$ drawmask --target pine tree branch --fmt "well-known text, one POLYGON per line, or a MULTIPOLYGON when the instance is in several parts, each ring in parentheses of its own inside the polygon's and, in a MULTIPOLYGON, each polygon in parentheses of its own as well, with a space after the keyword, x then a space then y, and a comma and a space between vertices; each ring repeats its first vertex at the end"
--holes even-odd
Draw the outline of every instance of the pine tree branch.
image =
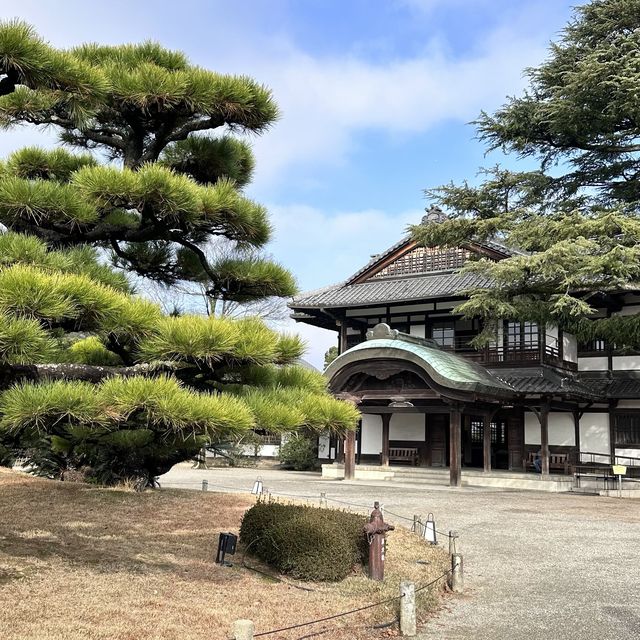
POLYGON ((77 380, 95 383, 107 378, 115 376, 126 377, 155 374, 162 371, 172 370, 171 366, 165 363, 161 365, 139 364, 131 366, 104 366, 66 363, 62 364, 54 364, 12 365, 0 365, 0 378, 3 378, 5 383, 12 383, 16 381, 27 381, 38 382, 48 380, 77 380))
POLYGON ((202 119, 189 121, 174 130, 171 134, 166 137, 166 144, 177 141, 186 139, 190 133, 204 130, 217 128, 223 126, 225 123, 225 119, 221 116, 212 116, 202 119))

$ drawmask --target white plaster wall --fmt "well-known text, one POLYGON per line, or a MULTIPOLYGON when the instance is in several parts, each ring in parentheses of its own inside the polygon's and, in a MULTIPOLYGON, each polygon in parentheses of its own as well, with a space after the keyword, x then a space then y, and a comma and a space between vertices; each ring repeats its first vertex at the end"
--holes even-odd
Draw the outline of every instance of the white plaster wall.
MULTIPOLYGON (((277 457, 279 452, 279 445, 263 445, 259 447, 257 455, 261 457, 277 457)), ((255 448, 250 445, 242 445, 240 448, 241 453, 243 456, 252 457, 255 455, 255 448)))
POLYGON ((321 435, 318 439, 318 457, 322 459, 327 459, 330 455, 330 437, 326 435, 321 435))
POLYGON ((612 360, 613 370, 635 370, 640 369, 640 355, 632 355, 628 356, 614 356, 612 360))
POLYGON ((581 357, 577 359, 578 363, 578 371, 602 371, 607 370, 608 366, 608 359, 605 357, 589 357, 585 358, 581 357))
POLYGON ((576 337, 572 334, 568 333, 563 333, 563 356, 564 360, 572 362, 578 362, 577 349, 577 341, 576 337))
MULTIPOLYGON (((575 446, 575 429, 572 413, 556 412, 550 412, 548 419, 549 446, 575 446)), ((541 433, 540 424, 537 416, 532 412, 525 412, 525 445, 541 445, 541 433)))
POLYGON ((524 417, 525 444, 537 445, 541 445, 541 439, 540 424, 536 415, 531 412, 525 412, 524 417))
POLYGON ((619 400, 619 401, 616 408, 620 409, 625 408, 640 408, 640 400, 619 400))
MULTIPOLYGON (((580 420, 580 447, 581 451, 597 453, 604 453, 608 454, 610 450, 609 425, 609 417, 608 413, 585 413, 580 420)), ((608 462, 608 458, 597 459, 595 461, 608 462)))
POLYGON ((390 313, 402 312, 406 312, 427 311, 434 309, 434 303, 425 303, 423 304, 414 304, 398 306, 390 306, 390 313))
POLYGON ((458 302, 436 302, 435 305, 436 310, 445 309, 451 309, 458 305, 460 303, 458 302))
POLYGON ((362 420, 361 443, 361 454, 380 454, 382 447, 382 421, 379 415, 362 414, 362 420))
POLYGON ((424 442, 425 436, 425 419, 424 414, 418 414, 398 413, 391 416, 389 434, 390 440, 407 440, 424 442))
MULTIPOLYGON (((632 458, 640 459, 640 449, 636 448, 627 448, 629 449, 616 448, 615 451, 616 456, 624 456, 632 458)), ((630 461, 620 460, 620 464, 629 466, 630 461)), ((635 460, 634 463, 636 465, 639 463, 635 460)))
POLYGON ((386 315, 386 307, 377 307, 379 308, 347 309, 345 315, 348 317, 366 316, 377 315, 386 315))
POLYGON ((410 334, 418 337, 423 338, 425 337, 425 325, 412 325, 410 328, 410 334))
POLYGON ((355 328, 347 327, 347 335, 360 335, 360 330, 355 328))
POLYGON ((547 325, 546 329, 546 333, 547 335, 552 337, 553 338, 558 339, 559 335, 558 327, 554 325, 547 325))
POLYGON ((562 412, 550 412, 548 421, 549 429, 549 446, 575 446, 575 426, 572 413, 562 412))

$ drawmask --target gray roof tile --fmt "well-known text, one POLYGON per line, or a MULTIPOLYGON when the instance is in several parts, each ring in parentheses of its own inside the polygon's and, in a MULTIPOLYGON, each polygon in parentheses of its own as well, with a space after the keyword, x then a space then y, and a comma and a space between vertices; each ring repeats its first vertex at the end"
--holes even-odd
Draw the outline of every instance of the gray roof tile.
POLYGON ((481 287, 490 286, 490 281, 482 275, 473 273, 459 273, 453 272, 399 278, 377 279, 351 285, 343 283, 317 290, 303 293, 293 299, 289 306, 294 309, 329 307, 357 306, 375 304, 390 304, 402 301, 409 301, 459 296, 464 290, 481 287))

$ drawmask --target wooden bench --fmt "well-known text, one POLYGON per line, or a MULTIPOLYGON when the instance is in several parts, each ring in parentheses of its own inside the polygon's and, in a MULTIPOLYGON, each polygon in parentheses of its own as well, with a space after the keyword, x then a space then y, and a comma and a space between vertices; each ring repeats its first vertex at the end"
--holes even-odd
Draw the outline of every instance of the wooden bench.
POLYGON ((403 448, 389 448, 389 461, 395 461, 408 462, 414 466, 417 466, 419 459, 418 449, 413 447, 407 447, 403 448))
MULTIPOLYGON (((569 454, 565 453, 553 453, 549 452, 549 470, 560 470, 567 474, 569 473, 569 454)), ((529 469, 535 469, 534 461, 537 456, 537 452, 529 452, 527 457, 523 461, 523 467, 525 471, 529 469)))

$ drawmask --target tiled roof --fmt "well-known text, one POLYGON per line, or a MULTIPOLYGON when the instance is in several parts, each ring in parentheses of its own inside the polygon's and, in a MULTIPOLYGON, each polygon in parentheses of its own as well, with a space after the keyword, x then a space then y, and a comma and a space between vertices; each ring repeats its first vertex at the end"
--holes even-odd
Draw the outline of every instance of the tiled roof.
POLYGON ((622 376, 611 379, 607 378, 600 378, 584 377, 580 380, 584 385, 603 398, 618 398, 622 399, 627 398, 640 399, 640 378, 629 376, 622 376))
POLYGON ((490 280, 480 274, 453 272, 400 278, 371 280, 358 284, 350 285, 343 283, 317 290, 303 293, 293 299, 289 306, 294 309, 353 306, 376 304, 390 304, 398 302, 458 296, 467 289, 490 286, 490 280))
POLYGON ((491 370, 494 375, 507 384, 517 392, 527 394, 542 394, 567 395, 593 401, 602 398, 602 390, 585 383, 577 377, 569 374, 565 375, 544 367, 516 369, 495 369, 491 370))
POLYGON ((325 374, 331 379, 347 365, 372 358, 382 358, 410 360, 423 368, 434 382, 444 388, 469 393, 476 393, 505 398, 513 398, 515 394, 510 387, 480 364, 439 348, 433 341, 419 338, 390 329, 386 324, 379 324, 368 332, 366 341, 351 348, 336 358, 326 369, 325 374))

